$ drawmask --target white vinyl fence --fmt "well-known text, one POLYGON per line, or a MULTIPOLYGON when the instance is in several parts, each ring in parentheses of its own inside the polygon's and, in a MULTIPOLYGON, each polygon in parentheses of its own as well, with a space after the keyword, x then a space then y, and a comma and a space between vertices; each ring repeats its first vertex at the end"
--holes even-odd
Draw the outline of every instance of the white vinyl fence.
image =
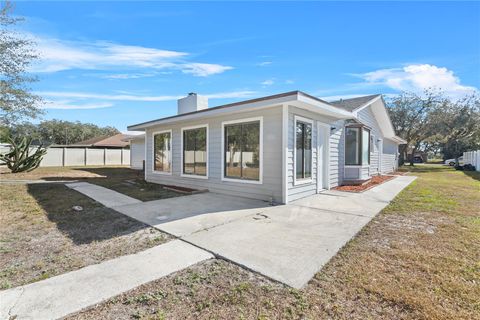
POLYGON ((463 155, 463 160, 464 164, 470 164, 474 166, 475 166, 476 171, 480 171, 480 150, 476 150, 478 151, 474 151, 464 152, 463 155))
MULTIPOLYGON (((40 163, 40 167, 67 166, 101 166, 124 165, 130 165, 130 149, 88 148, 48 148, 47 152, 40 163)), ((9 147, 2 147, 0 149, 0 153, 4 153, 10 151, 9 147)))

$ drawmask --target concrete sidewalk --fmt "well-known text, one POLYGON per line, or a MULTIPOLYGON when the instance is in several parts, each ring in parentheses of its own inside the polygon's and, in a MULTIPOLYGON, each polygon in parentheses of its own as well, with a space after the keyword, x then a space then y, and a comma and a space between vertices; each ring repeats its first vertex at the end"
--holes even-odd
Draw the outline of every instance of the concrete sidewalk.
POLYGON ((91 198, 107 207, 111 208, 116 206, 120 206, 134 204, 139 204, 143 202, 133 198, 112 190, 107 188, 85 182, 78 182, 74 183, 68 183, 64 185, 83 194, 91 198))
POLYGON ((188 244, 180 240, 174 240, 167 243, 136 254, 124 256, 54 277, 38 282, 0 292, 0 319, 9 319, 14 316, 18 319, 28 319, 37 320, 61 318, 69 314, 76 312, 146 283, 183 269, 197 263, 214 257, 205 251, 188 244))

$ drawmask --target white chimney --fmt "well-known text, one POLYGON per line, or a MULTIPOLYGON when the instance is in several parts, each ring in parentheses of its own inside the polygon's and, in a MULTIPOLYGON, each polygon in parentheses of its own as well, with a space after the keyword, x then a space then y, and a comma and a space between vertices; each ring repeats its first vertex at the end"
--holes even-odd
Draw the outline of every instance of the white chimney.
POLYGON ((209 108, 208 107, 208 98, 204 96, 197 95, 196 93, 189 93, 187 97, 182 98, 178 100, 177 104, 178 108, 178 114, 182 114, 201 110, 209 108))

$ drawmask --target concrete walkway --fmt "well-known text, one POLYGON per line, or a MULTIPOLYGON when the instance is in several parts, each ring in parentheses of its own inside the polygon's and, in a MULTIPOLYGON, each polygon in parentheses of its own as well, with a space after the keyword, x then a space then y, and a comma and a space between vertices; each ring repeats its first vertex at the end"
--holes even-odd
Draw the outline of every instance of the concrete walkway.
MULTIPOLYGON (((259 213, 208 229, 192 233, 180 238, 228 260, 295 288, 301 288, 352 238, 402 190, 416 178, 403 175, 363 193, 350 193, 335 191, 329 191, 302 199, 287 205, 266 208, 259 213)), ((162 230, 161 224, 158 228, 162 230)))
POLYGON ((218 256, 295 288, 302 288, 328 261, 402 190, 416 178, 409 176, 401 176, 362 193, 350 193, 331 190, 295 201, 287 205, 270 207, 265 202, 209 193, 116 207, 114 209, 133 218, 178 237, 183 240, 208 251, 218 256))
POLYGON ((128 205, 133 204, 139 204, 143 202, 133 198, 112 190, 107 188, 85 182, 77 182, 75 183, 67 183, 66 186, 83 194, 99 202, 105 206, 110 208, 118 206, 128 205))
POLYGON ((57 319, 103 301, 148 282, 152 281, 202 261, 212 258, 213 256, 205 251, 188 244, 180 240, 174 240, 167 243, 136 254, 124 256, 98 264, 90 266, 42 281, 0 292, 0 319, 8 319, 12 316, 16 316, 16 319, 30 319, 34 320, 57 319))

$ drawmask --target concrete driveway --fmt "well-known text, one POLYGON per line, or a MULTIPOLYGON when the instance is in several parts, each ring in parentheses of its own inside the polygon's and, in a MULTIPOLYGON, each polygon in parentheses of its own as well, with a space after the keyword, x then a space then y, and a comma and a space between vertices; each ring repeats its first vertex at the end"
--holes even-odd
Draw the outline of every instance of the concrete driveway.
POLYGON ((237 264, 295 288, 302 288, 337 252, 402 190, 413 181, 415 177, 401 176, 363 193, 352 193, 329 191, 299 200, 287 205, 273 207, 264 202, 209 193, 114 207, 118 211, 174 235, 187 242, 237 264))

